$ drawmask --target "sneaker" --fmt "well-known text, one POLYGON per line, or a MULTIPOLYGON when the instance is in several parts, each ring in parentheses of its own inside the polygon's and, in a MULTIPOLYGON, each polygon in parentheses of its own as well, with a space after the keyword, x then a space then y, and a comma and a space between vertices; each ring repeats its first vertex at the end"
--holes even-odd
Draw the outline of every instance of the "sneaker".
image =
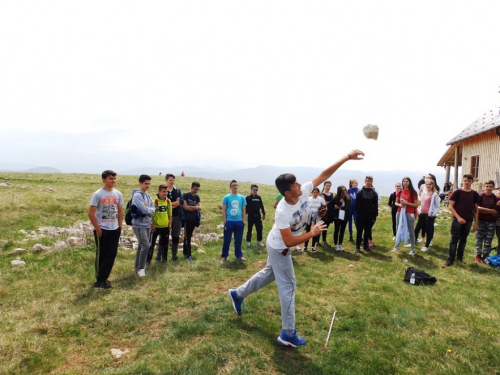
POLYGON ((359 248, 355 248, 354 252, 356 253, 360 253, 360 249, 359 248))
POLYGON ((410 248, 411 247, 411 243, 409 244, 405 244, 404 247, 406 248, 410 248))
POLYGON ((448 268, 452 265, 450 264, 448 262, 444 264, 440 267, 443 268, 448 268))
POLYGON ((234 309, 237 314, 237 315, 241 316, 241 307, 243 302, 243 298, 239 297, 237 294, 235 289, 229 289, 228 292, 229 295, 234 309))
POLYGON ((338 249, 339 251, 343 252, 346 250, 341 246, 343 245, 338 245, 338 249))
POLYGON ((336 251, 340 251, 339 246, 340 245, 335 245, 334 248, 336 251))
POLYGON ((475 262, 477 262, 481 263, 483 260, 484 259, 480 256, 476 255, 475 260, 475 262))
POLYGON ((243 257, 239 257, 238 259, 237 257, 237 260, 242 261, 247 261, 247 259, 243 257))
POLYGON ((411 250, 409 253, 409 255, 415 255, 415 251, 416 250, 412 249, 411 250))
POLYGON ((353 237, 351 236, 349 236, 349 241, 352 242, 353 242, 353 237))
POLYGON ((262 247, 266 246, 260 241, 257 242, 258 246, 262 247))
POLYGON ((394 235, 392 239, 394 242, 396 239, 396 237, 394 235))
POLYGON ((193 260, 192 256, 188 256, 187 258, 186 256, 186 260, 190 261, 194 261, 193 260))
POLYGON ((302 251, 302 248, 300 246, 296 245, 294 248, 295 251, 302 251))
POLYGON ((246 242, 247 246, 251 246, 251 242, 247 241, 246 242))
POLYGON ((294 347, 294 348, 305 345, 307 340, 299 336, 295 329, 293 335, 290 336, 286 334, 286 333, 283 329, 277 339, 278 342, 283 345, 286 346, 294 347))
POLYGON ((369 247, 373 247, 374 245, 373 241, 371 239, 369 242, 369 247))
POLYGON ((420 238, 416 241, 420 243, 423 242, 423 238, 420 238))
POLYGON ((363 247, 363 250, 369 253, 373 252, 371 251, 373 250, 369 247, 363 247))
POLYGON ((317 252, 317 250, 314 246, 313 248, 312 246, 311 251, 313 253, 317 252))
POLYGON ((421 248, 422 253, 423 252, 425 252, 429 249, 428 248, 424 246, 424 247, 421 248))
POLYGON ((429 247, 433 245, 432 239, 429 244, 429 247))
POLYGON ((323 242, 322 246, 330 246, 327 242, 323 242))
POLYGON ((398 252, 399 251, 399 247, 398 246, 394 246, 394 249, 393 247, 392 252, 398 252))
POLYGON ((308 252, 308 251, 307 247, 303 247, 305 248, 302 248, 303 253, 304 252, 308 252))
POLYGON ((221 264, 223 264, 223 265, 227 263, 227 257, 221 257, 221 264))
POLYGON ((140 269, 137 274, 139 277, 144 277, 146 276, 145 269, 140 269))

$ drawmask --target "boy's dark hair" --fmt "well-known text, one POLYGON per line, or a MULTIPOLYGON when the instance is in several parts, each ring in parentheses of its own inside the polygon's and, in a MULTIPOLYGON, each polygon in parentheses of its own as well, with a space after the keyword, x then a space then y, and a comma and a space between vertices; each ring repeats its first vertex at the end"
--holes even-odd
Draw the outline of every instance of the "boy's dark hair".
POLYGON ((469 180, 474 180, 474 178, 472 174, 465 174, 464 173, 463 178, 465 178, 469 180))
POLYGON ((110 176, 116 177, 117 173, 111 170, 106 170, 104 171, 103 171, 101 175, 102 177, 102 179, 106 179, 109 175, 110 176))
POLYGON ((251 190, 255 189, 254 188, 258 189, 258 185, 254 184, 251 185, 251 190))
POLYGON ((139 178, 139 182, 142 183, 148 180, 151 180, 151 177, 148 175, 143 174, 143 176, 142 174, 139 178))
POLYGON ((373 177, 369 175, 365 177, 365 180, 368 180, 366 179, 373 181, 373 177))
POLYGON ((168 186, 164 184, 160 184, 158 188, 158 191, 165 190, 165 189, 168 190, 168 186))
POLYGON ((233 183, 237 183, 237 181, 236 180, 232 180, 229 185, 231 188, 233 184, 233 183))
POLYGON ((200 187, 200 183, 196 181, 193 181, 191 185, 191 188, 196 187, 200 187))
POLYGON ((494 189, 495 187, 495 182, 492 180, 490 180, 486 182, 485 181, 484 185, 492 185, 494 189))
POLYGON ((169 180, 167 179, 171 178, 175 179, 175 176, 172 174, 169 173, 165 175, 165 180, 169 180))
POLYGON ((314 187, 316 188, 313 188, 312 192, 317 191, 319 194, 320 191, 318 187, 314 187))
POLYGON ((289 173, 285 173, 278 176, 275 181, 275 184, 279 192, 284 196, 285 196, 285 192, 290 190, 292 184, 296 183, 296 179, 295 175, 289 173))

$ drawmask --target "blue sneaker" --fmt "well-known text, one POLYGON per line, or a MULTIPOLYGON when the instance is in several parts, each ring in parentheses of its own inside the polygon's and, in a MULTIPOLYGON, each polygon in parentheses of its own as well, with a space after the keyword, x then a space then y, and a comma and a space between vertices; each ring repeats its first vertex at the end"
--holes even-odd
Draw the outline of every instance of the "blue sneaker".
POLYGON ((230 289, 229 288, 228 293, 232 302, 233 307, 236 313, 240 316, 241 316, 241 307, 243 302, 243 298, 240 298, 237 294, 235 289, 230 289))
POLYGON ((282 330, 280 335, 279 335, 277 339, 279 343, 286 346, 290 346, 295 348, 306 344, 306 339, 303 338, 299 336, 295 329, 292 336, 287 335, 285 331, 286 330, 282 330))

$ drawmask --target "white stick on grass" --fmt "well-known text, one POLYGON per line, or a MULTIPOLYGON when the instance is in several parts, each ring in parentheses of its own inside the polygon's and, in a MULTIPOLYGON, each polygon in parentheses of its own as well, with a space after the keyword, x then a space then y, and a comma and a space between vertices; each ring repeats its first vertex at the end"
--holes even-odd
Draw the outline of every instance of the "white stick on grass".
POLYGON ((326 348, 328 343, 332 328, 335 318, 336 314, 336 309, 334 309, 334 310, 330 326, 328 334, 326 340, 324 348, 326 348))

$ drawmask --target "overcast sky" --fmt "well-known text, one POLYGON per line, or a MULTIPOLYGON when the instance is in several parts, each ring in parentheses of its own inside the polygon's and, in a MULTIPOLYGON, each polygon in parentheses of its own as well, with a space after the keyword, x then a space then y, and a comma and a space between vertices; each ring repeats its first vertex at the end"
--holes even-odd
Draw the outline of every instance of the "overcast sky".
POLYGON ((55 167, 67 172, 98 172, 108 168, 119 170, 143 166, 168 167, 196 164, 226 168, 265 165, 326 167, 354 147, 367 152, 364 162, 352 162, 344 168, 359 170, 433 170, 447 148, 446 143, 500 101, 500 56, 498 22, 500 1, 257 1, 15 1, 0 2, 0 162, 55 167), (366 124, 376 124, 381 128, 378 141, 365 139, 362 130, 366 124))

